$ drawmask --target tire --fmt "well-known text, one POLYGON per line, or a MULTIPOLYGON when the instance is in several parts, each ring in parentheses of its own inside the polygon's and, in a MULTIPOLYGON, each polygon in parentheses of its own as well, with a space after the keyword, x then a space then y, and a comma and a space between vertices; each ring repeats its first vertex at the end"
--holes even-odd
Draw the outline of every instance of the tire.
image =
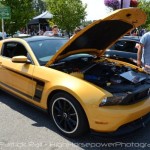
POLYGON ((50 101, 49 106, 49 112, 55 125, 59 129, 62 134, 68 137, 70 137, 72 138, 80 136, 88 132, 89 128, 89 126, 85 113, 80 105, 77 100, 70 95, 64 92, 59 92, 54 95, 50 101))

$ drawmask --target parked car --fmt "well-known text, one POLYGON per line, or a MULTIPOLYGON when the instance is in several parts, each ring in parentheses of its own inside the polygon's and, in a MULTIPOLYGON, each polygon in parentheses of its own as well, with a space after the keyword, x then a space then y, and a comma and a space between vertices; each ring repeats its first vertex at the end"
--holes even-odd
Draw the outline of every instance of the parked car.
POLYGON ((137 56, 137 51, 136 44, 139 44, 140 42, 140 38, 142 37, 136 36, 123 36, 125 37, 121 38, 107 50, 106 49, 105 55, 110 58, 118 58, 116 59, 121 60, 134 64, 136 64, 137 56))
POLYGON ((16 38, 20 38, 31 37, 31 35, 30 34, 18 33, 16 34, 14 34, 13 37, 16 38))
POLYGON ((128 8, 115 11, 111 14, 102 20, 98 20, 86 27, 73 38, 68 41, 68 39, 57 37, 38 36, 25 38, 24 39, 18 38, 7 39, 0 41, 0 88, 20 98, 21 99, 38 107, 49 113, 54 123, 61 133, 69 137, 76 137, 86 133, 90 130, 95 133, 122 134, 130 132, 144 126, 150 120, 150 100, 149 96, 150 82, 149 76, 140 68, 134 65, 115 59, 104 58, 102 55, 109 46, 116 41, 128 31, 145 23, 146 17, 145 13, 138 8, 128 8))

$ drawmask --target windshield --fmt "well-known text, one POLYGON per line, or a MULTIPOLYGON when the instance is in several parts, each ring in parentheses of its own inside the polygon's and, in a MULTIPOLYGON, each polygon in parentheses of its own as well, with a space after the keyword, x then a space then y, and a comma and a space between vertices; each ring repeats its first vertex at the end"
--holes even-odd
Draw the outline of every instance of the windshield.
POLYGON ((45 65, 55 54, 68 40, 66 39, 43 39, 45 40, 34 41, 30 41, 29 44, 38 61, 40 65, 45 65))

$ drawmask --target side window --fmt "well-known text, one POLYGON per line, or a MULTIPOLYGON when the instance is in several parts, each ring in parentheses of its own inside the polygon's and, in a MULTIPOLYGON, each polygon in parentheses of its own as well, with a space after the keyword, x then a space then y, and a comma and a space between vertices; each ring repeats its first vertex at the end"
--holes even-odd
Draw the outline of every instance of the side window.
POLYGON ((115 50, 122 51, 126 52, 137 53, 137 48, 135 48, 136 42, 134 41, 126 41, 120 40, 122 41, 118 41, 109 49, 115 50))
POLYGON ((27 51, 24 46, 20 43, 14 42, 6 42, 8 43, 4 43, 2 51, 2 56, 4 56, 10 58, 14 57, 15 56, 19 56, 24 55, 22 56, 27 56, 27 51))
POLYGON ((13 57, 16 56, 27 56, 27 51, 23 45, 19 43, 18 42, 15 48, 13 53, 13 57))
POLYGON ((136 42, 134 41, 126 41, 126 43, 125 43, 123 51, 134 53, 137 53, 137 49, 135 48, 136 42))
POLYGON ((124 41, 120 40, 122 41, 117 41, 110 49, 114 50, 123 51, 126 43, 126 41, 124 41))

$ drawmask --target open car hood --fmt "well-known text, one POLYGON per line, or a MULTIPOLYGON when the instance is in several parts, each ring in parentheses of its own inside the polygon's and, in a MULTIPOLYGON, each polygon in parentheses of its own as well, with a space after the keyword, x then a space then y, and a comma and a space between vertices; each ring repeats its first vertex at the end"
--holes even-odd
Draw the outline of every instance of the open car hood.
POLYGON ((146 15, 141 9, 137 8, 124 8, 126 9, 121 9, 114 11, 104 18, 100 20, 95 21, 86 27, 82 30, 65 44, 49 61, 46 65, 47 66, 51 65, 51 64, 55 63, 55 61, 59 60, 73 54, 82 53, 87 53, 94 54, 98 56, 100 56, 104 53, 106 49, 116 42, 117 40, 128 32, 137 27, 145 23, 146 19, 146 15))

